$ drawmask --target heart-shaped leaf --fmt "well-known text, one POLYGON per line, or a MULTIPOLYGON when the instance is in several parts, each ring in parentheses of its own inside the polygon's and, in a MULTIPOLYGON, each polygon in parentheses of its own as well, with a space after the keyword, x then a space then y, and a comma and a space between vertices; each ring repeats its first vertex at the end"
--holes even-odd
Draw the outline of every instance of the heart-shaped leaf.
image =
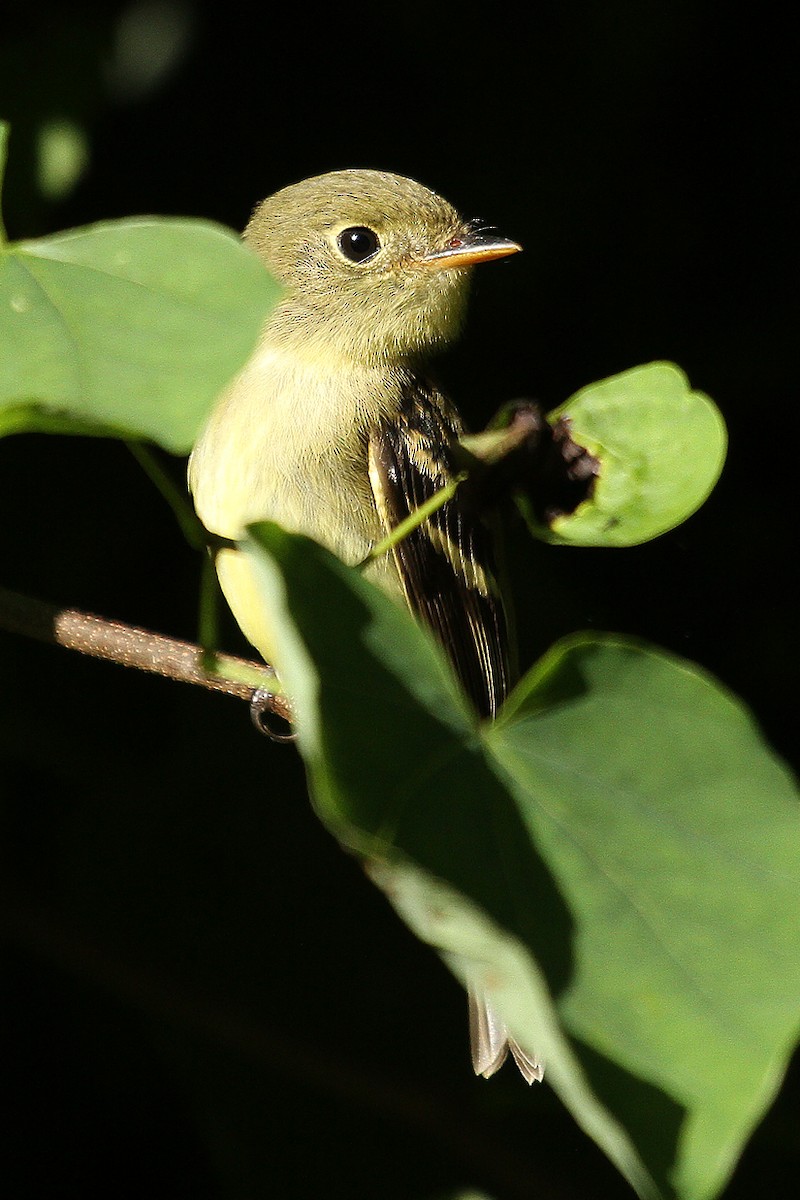
POLYGON ((539 525, 523 497, 519 503, 534 532, 546 540, 584 546, 628 546, 650 540, 685 520, 702 504, 718 480, 725 458, 727 439, 724 421, 714 403, 703 393, 691 390, 683 372, 674 364, 654 361, 584 388, 548 416, 553 423, 561 417, 569 417, 571 438, 600 460, 600 472, 591 497, 572 514, 557 518, 549 528, 539 525))
POLYGON ((101 223, 40 239, 9 244, 0 240, 0 434, 30 430, 103 434, 152 440, 175 454, 189 451, 217 395, 251 353, 278 289, 258 260, 231 231, 203 220, 138 218, 101 223))
POLYGON ((800 988, 800 814, 793 780, 765 745, 745 708, 702 672, 652 648, 605 635, 579 635, 559 644, 522 680, 494 725, 474 721, 437 649, 404 611, 316 545, 266 524, 253 529, 248 551, 281 651, 280 668, 297 705, 300 740, 316 810, 341 840, 371 861, 373 875, 411 926, 437 948, 458 975, 483 987, 520 1042, 547 1059, 546 1079, 643 1196, 663 1195, 700 1200, 717 1194, 778 1085, 797 1032, 800 988))

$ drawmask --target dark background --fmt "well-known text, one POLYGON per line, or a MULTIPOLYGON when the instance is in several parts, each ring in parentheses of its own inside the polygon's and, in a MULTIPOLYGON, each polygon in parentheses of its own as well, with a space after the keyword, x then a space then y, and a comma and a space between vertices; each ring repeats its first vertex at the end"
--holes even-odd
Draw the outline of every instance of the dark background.
MULTIPOLYGON (((504 400, 526 394, 554 407, 582 385, 650 359, 674 359, 719 404, 729 424, 731 447, 724 478, 702 510, 677 531, 632 551, 578 551, 540 546, 510 528, 524 664, 561 634, 586 626, 636 633, 701 663, 747 701, 773 744, 789 758, 796 754, 797 591, 794 585, 796 398, 790 365, 797 330, 795 52, 790 32, 764 4, 733 14, 708 0, 519 6, 355 8, 185 3, 19 6, 4 15, 0 55, 0 113, 13 122, 4 211, 10 237, 32 236, 92 220, 141 213, 195 214, 242 227, 255 201, 289 182, 332 168, 367 165, 412 175, 524 243, 525 254, 478 273, 468 335, 439 371, 476 427, 504 400), (35 189, 36 130, 56 116, 73 120, 88 137, 90 165, 75 189, 55 203, 35 189), (176 51, 157 80, 136 72, 172 43, 176 51), (146 31, 140 51, 123 48, 132 28, 146 31)), ((565 1114, 547 1085, 527 1091, 509 1069, 489 1085, 469 1074, 463 995, 434 956, 414 940, 311 814, 296 753, 257 738, 242 706, 2 634, 3 957, 0 1074, 5 1101, 1 1173, 14 1198, 65 1195, 132 1197, 436 1197, 469 1185, 497 1198, 627 1196, 629 1190, 565 1114)), ((121 445, 26 435, 0 443, 3 585, 192 639, 199 566, 160 499, 121 445)), ((795 1196, 799 1177, 796 1070, 743 1157, 726 1197, 795 1196)), ((231 627, 225 645, 242 648, 231 627)))

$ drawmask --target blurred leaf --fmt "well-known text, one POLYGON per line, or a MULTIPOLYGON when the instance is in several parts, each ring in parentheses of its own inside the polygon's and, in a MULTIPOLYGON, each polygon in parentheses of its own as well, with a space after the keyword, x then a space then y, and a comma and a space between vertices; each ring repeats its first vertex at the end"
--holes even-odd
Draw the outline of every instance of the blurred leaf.
POLYGON ((537 523, 523 499, 521 507, 537 535, 550 541, 591 546, 630 546, 652 539, 685 520, 704 502, 720 475, 726 452, 726 427, 718 409, 705 394, 691 390, 683 372, 674 364, 655 361, 586 387, 548 416, 549 421, 568 416, 573 440, 601 460, 601 469, 592 498, 570 515, 557 518, 548 530, 537 523))
POLYGON ((449 1192, 446 1194, 439 1194, 431 1200, 493 1200, 493 1198, 483 1191, 477 1191, 472 1188, 467 1190, 459 1190, 456 1192, 449 1192))
POLYGON ((605 636, 581 635, 558 644, 521 682, 495 725, 478 726, 469 715, 439 652, 406 613, 315 544, 265 524, 255 528, 248 550, 282 645, 280 668, 297 705, 300 742, 316 809, 340 839, 372 861, 371 872, 412 928, 438 948, 458 976, 480 982, 522 1043, 545 1054, 548 1079, 579 1121, 644 1197, 662 1193, 698 1200, 718 1194, 750 1132, 774 1094, 797 1032, 800 979, 800 819, 793 780, 770 752, 743 707, 697 669, 648 647, 605 636))
POLYGON ((62 118, 44 122, 38 130, 37 139, 37 171, 39 191, 49 199, 60 199, 71 192, 89 165, 90 153, 89 140, 84 130, 73 121, 62 118))
POLYGON ((136 218, 103 223, 36 240, 0 245, 0 433, 37 429, 151 439, 171 452, 187 453, 216 397, 252 351, 278 289, 258 260, 232 232, 206 221, 157 218, 136 218))

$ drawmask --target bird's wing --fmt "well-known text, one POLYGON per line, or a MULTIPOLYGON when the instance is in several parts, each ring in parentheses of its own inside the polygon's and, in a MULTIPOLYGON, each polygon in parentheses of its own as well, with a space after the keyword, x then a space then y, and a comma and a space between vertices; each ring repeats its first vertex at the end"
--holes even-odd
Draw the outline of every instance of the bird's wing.
MULTIPOLYGON (((448 654, 465 689, 481 716, 494 716, 509 688, 508 625, 495 578, 490 529, 463 503, 458 494, 395 546, 393 556, 410 608, 421 621, 430 627, 448 654)), ((455 477, 450 446, 462 431, 457 416, 442 394, 422 380, 411 375, 406 382, 400 413, 382 421, 371 431, 369 450, 370 478, 378 512, 387 533, 455 477)))

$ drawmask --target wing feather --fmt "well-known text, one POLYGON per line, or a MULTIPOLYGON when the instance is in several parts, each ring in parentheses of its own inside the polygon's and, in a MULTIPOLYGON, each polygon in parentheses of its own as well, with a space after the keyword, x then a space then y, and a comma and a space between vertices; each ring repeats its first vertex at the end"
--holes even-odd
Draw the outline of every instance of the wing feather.
MULTIPOLYGON (((393 555, 409 607, 431 629, 448 654, 465 689, 481 716, 494 716, 509 688, 508 628, 495 576, 491 532, 481 519, 468 510, 457 494, 394 548, 393 555)), ((409 377, 399 413, 372 428, 369 447, 370 476, 377 509, 387 533, 455 477, 451 445, 462 430, 457 416, 440 392, 415 376, 409 377)))

